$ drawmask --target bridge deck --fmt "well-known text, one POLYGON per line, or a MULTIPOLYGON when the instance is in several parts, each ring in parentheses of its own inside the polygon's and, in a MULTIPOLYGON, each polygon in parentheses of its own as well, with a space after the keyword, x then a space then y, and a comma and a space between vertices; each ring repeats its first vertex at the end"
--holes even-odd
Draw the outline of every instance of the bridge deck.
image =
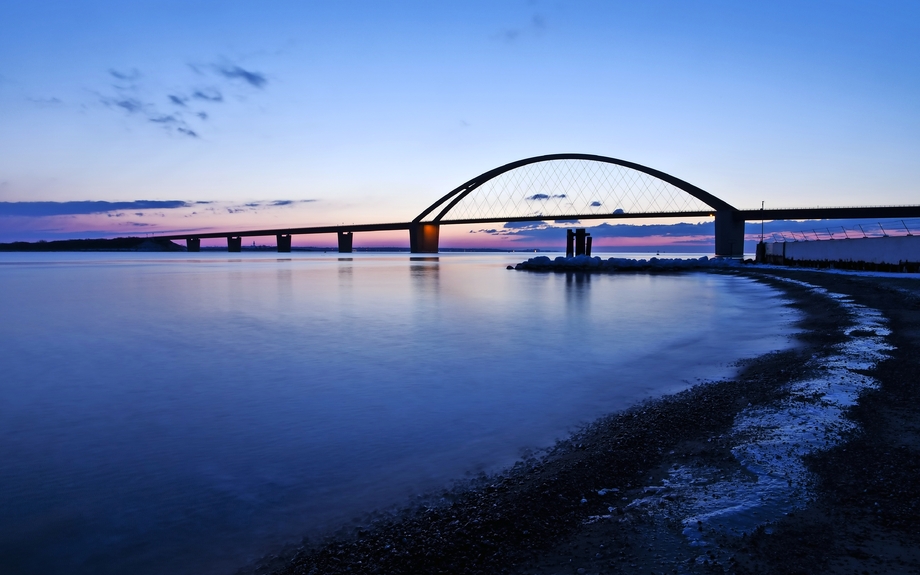
MULTIPOLYGON (((742 210, 736 212, 738 219, 746 221, 775 220, 893 218, 920 217, 920 206, 870 206, 865 207, 807 208, 793 208, 742 210)), ((176 240, 195 238, 253 237, 259 236, 323 234, 345 232, 358 232, 410 230, 414 222, 396 222, 394 223, 364 224, 247 230, 236 230, 216 232, 190 232, 156 236, 163 239, 176 240)), ((489 218, 454 220, 442 220, 436 223, 442 225, 461 225, 535 221, 604 220, 630 219, 708 217, 714 216, 714 211, 695 211, 690 212, 628 213, 607 213, 549 217, 541 216, 528 216, 505 218, 489 218)))

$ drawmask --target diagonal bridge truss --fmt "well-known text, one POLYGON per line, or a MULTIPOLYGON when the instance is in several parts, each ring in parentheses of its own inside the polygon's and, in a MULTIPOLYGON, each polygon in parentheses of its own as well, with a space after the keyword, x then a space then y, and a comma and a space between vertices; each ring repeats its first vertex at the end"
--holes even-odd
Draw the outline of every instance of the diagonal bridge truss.
POLYGON ((734 210, 732 206, 689 183, 654 169, 634 163, 603 156, 584 154, 553 154, 524 159, 501 166, 471 179, 442 197, 413 220, 417 223, 486 223, 512 221, 552 219, 602 219, 623 217, 706 216, 720 210, 734 210))

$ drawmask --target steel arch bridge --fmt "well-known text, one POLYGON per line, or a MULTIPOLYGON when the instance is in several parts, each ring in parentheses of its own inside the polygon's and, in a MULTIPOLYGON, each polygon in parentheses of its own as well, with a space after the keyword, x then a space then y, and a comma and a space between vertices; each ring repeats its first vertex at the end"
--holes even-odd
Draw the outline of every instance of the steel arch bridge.
POLYGON ((276 235, 278 252, 291 252, 292 235, 338 233, 339 252, 352 252, 353 233, 392 230, 408 230, 410 238, 410 251, 414 253, 438 253, 439 226, 453 224, 469 224, 523 221, 685 217, 715 216, 715 255, 737 257, 743 255, 744 223, 751 220, 869 218, 884 217, 920 217, 920 205, 902 206, 826 207, 740 210, 694 185, 658 170, 635 163, 599 155, 571 153, 561 153, 522 159, 490 170, 466 182, 440 198, 410 222, 342 225, 161 235, 156 237, 171 240, 186 240, 188 251, 199 251, 201 238, 227 238, 228 251, 240 251, 242 237, 276 235))
POLYGON ((558 219, 600 219, 716 216, 716 255, 742 255, 744 222, 735 216, 739 211, 726 202, 685 181, 650 167, 610 157, 590 154, 564 153, 525 158, 490 170, 464 183, 443 196, 416 217, 411 232, 412 252, 437 252, 438 225, 447 224, 467 224, 558 219))

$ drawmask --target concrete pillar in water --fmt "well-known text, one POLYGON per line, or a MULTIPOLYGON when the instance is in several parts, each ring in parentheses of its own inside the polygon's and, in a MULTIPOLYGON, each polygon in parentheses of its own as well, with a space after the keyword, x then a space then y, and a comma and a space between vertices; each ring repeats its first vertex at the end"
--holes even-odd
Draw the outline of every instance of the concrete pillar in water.
POLYGON ((290 253, 291 249, 292 239, 290 234, 277 234, 276 239, 277 251, 280 253, 290 253))
POLYGON ((353 232, 337 232, 338 240, 338 253, 352 253, 353 249, 353 232))
POLYGON ((409 229, 410 237, 410 253, 438 253, 439 245, 439 225, 435 224, 413 223, 409 229))
POLYGON ((585 255, 586 243, 586 230, 583 228, 579 228, 575 230, 575 256, 585 255))
POLYGON ((755 262, 759 263, 766 263, 766 244, 761 241, 756 246, 755 262))
POLYGON ((566 257, 574 257, 574 237, 575 235, 572 229, 566 229, 566 257))
POLYGON ((200 242, 201 242, 200 238, 186 238, 187 252, 200 252, 200 242))
POLYGON ((228 247, 228 252, 241 252, 242 238, 238 236, 236 237, 230 236, 227 237, 228 247))
POLYGON ((744 230, 745 224, 744 220, 738 217, 737 211, 733 210, 721 210, 716 212, 715 221, 715 255, 718 257, 743 257, 744 241, 744 230))
POLYGON ((586 234, 586 238, 585 255, 590 256, 591 256, 592 250, 592 238, 590 234, 586 234))

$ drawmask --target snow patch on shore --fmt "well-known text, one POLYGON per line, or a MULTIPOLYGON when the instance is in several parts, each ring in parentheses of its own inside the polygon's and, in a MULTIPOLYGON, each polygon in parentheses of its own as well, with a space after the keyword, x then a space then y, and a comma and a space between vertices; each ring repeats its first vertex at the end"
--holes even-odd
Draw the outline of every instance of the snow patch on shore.
POLYGON ((742 536, 763 525, 769 532, 769 524, 787 514, 805 506, 811 496, 812 481, 804 461, 806 455, 837 445, 856 425, 846 417, 846 410, 857 402, 860 395, 866 390, 877 388, 877 380, 860 373, 887 357, 886 351, 893 349, 885 340, 890 333, 884 317, 879 311, 855 303, 846 296, 797 280, 785 280, 808 288, 838 301, 851 317, 855 324, 844 331, 849 339, 836 347, 832 356, 811 358, 813 365, 823 374, 819 377, 791 383, 790 397, 774 405, 749 407, 739 414, 727 439, 738 466, 732 471, 699 465, 674 466, 661 485, 646 487, 646 496, 633 500, 627 507, 657 509, 668 518, 681 522, 683 535, 691 546, 716 548, 712 537, 722 535, 742 536))

